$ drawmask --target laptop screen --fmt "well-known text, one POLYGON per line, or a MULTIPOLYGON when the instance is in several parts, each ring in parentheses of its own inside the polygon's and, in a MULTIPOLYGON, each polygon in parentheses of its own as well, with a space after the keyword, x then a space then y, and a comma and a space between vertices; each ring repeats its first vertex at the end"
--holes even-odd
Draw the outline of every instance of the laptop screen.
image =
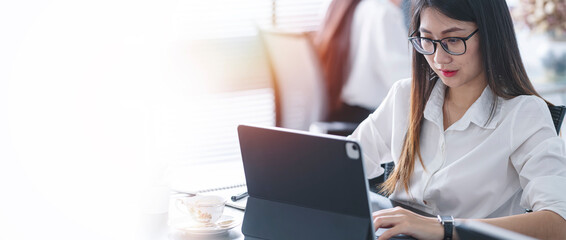
POLYGON ((240 125, 238 129, 242 157, 249 196, 242 230, 247 239, 374 239, 374 234, 368 198, 367 184, 361 160, 361 149, 357 143, 342 137, 335 137, 327 135, 316 135, 304 132, 275 128, 265 128, 240 125))
POLYGON ((345 214, 367 217, 370 211, 368 201, 366 181, 361 160, 360 148, 356 143, 341 137, 337 137, 310 135, 302 132, 279 129, 260 128, 248 126, 239 126, 240 144, 248 189, 250 196, 311 208, 345 214))

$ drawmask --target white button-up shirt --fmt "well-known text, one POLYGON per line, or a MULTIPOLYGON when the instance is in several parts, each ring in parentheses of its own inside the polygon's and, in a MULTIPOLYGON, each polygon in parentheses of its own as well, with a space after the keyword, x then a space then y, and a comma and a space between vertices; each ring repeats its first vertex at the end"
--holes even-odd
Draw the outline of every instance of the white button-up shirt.
MULTIPOLYGON (((492 119, 488 122, 494 95, 488 86, 476 101, 467 111, 462 118, 445 130, 443 126, 443 105, 446 86, 439 79, 426 105, 420 143, 422 158, 425 168, 416 160, 410 181, 408 195, 400 184, 389 198, 408 202, 415 207, 432 214, 451 215, 462 218, 485 218, 505 216, 524 213, 525 209, 540 210, 551 210, 566 218, 566 157, 564 141, 557 136, 546 102, 535 96, 520 96, 507 100, 497 97, 498 104, 492 119)), ((358 141, 362 149, 365 171, 368 178, 374 178, 384 173, 379 164, 392 161, 397 163, 400 155, 408 123, 411 80, 405 79, 395 84, 380 107, 363 122, 350 137, 358 141)))

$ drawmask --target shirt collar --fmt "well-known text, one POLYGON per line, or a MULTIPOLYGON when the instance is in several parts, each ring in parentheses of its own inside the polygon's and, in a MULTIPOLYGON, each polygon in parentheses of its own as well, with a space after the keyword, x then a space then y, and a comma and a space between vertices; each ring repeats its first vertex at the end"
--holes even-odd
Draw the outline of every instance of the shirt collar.
POLYGON ((437 124, 440 129, 443 125, 443 116, 442 109, 443 105, 446 86, 442 82, 439 78, 436 83, 426 104, 424 112, 424 118, 431 121, 436 124, 437 124))
MULTIPOLYGON (((494 95, 489 86, 486 87, 478 99, 471 105, 462 118, 453 124, 450 128, 452 130, 465 130, 471 122, 478 126, 487 129, 494 129, 499 121, 501 116, 498 114, 500 110, 502 102, 499 97, 496 98, 497 104, 493 118, 488 122, 491 112, 494 95)), ((432 121, 441 128, 443 127, 443 106, 446 87, 440 79, 439 79, 435 85, 427 102, 424 112, 425 119, 432 121)))

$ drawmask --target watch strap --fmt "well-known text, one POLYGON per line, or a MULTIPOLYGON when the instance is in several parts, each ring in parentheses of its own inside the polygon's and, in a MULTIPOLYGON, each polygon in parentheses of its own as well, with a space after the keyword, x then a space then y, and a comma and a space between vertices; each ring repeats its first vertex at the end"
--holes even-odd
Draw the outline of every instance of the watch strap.
POLYGON ((452 240, 453 238, 454 219, 452 216, 444 216, 438 215, 438 221, 443 225, 444 229, 444 240, 452 240))

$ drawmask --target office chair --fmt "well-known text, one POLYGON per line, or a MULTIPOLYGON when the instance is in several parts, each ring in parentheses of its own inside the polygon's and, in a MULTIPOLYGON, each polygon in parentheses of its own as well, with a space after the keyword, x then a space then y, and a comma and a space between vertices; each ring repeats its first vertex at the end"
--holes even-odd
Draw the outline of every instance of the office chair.
MULTIPOLYGON (((560 134, 560 129, 564 119, 566 111, 566 106, 559 105, 561 106, 548 106, 550 111, 551 115, 557 134, 560 134)), ((370 186, 370 190, 377 193, 380 189, 374 187, 379 184, 384 182, 389 176, 392 172, 395 166, 393 162, 388 162, 390 163, 385 163, 380 165, 385 169, 384 174, 378 177, 369 180, 370 186)))
POLYGON ((324 122, 328 112, 327 91, 319 60, 314 47, 307 32, 296 32, 259 28, 259 34, 265 49, 272 77, 275 100, 276 126, 281 127, 302 130, 308 130, 330 134, 347 135, 352 132, 358 124, 337 122, 324 122))
POLYGON ((566 111, 566 106, 559 105, 561 106, 549 106, 550 113, 556 129, 557 134, 561 133, 560 132, 560 129, 562 125, 563 121, 566 111))

